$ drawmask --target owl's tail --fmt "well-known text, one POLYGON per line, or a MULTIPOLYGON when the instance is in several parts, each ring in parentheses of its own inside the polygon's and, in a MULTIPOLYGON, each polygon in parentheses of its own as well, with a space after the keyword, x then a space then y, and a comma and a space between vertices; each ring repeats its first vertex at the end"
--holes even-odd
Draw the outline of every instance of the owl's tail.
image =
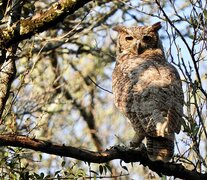
POLYGON ((155 137, 147 136, 147 149, 148 157, 153 161, 161 160, 165 162, 168 162, 172 157, 174 153, 174 142, 173 140, 162 137, 155 137))

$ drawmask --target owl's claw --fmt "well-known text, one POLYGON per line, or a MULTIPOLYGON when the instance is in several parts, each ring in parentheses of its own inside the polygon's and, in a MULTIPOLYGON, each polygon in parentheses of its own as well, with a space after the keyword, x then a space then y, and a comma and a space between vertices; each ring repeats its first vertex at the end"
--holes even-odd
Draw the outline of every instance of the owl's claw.
POLYGON ((129 150, 129 147, 122 145, 115 145, 113 146, 109 149, 114 149, 120 151, 125 151, 129 150))
POLYGON ((121 145, 116 145, 111 147, 110 149, 112 149, 122 152, 131 150, 135 150, 139 151, 146 150, 146 148, 144 144, 145 143, 140 143, 140 145, 136 147, 132 147, 132 146, 129 147, 121 145))
POLYGON ((143 144, 145 143, 138 143, 140 144, 134 143, 132 140, 130 143, 130 148, 132 149, 136 149, 141 151, 142 150, 146 149, 145 145, 143 144))
POLYGON ((130 143, 130 147, 136 148, 137 147, 141 144, 134 141, 131 141, 130 143))

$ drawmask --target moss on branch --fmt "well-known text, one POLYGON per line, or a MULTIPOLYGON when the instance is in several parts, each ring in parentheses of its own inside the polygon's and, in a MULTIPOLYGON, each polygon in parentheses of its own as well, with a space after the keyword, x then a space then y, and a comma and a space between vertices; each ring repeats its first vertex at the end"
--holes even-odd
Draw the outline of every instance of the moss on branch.
POLYGON ((92 0, 60 0, 59 2, 55 3, 47 10, 43 12, 40 12, 36 13, 33 17, 26 19, 21 20, 16 23, 10 27, 9 28, 1 29, 0 34, 0 47, 8 47, 12 45, 25 39, 29 38, 35 34, 42 32, 52 27, 58 23, 64 21, 62 20, 68 16, 68 15, 72 14, 77 10, 82 7, 87 3, 91 1, 92 0))

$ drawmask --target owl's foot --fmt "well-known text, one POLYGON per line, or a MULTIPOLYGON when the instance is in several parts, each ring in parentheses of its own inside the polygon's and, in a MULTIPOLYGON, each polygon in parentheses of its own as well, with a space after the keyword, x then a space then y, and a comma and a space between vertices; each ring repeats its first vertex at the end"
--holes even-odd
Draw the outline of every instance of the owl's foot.
POLYGON ((129 147, 121 145, 116 145, 111 147, 110 149, 112 149, 116 150, 120 152, 124 152, 132 150, 133 151, 144 151, 142 150, 146 151, 146 148, 144 144, 142 143, 137 147, 129 147))
POLYGON ((129 147, 122 145, 116 145, 114 146, 113 146, 109 149, 115 149, 121 151, 126 151, 130 149, 129 147))
POLYGON ((137 148, 135 147, 139 147, 140 143, 138 143, 135 141, 131 141, 130 143, 130 147, 137 148))
POLYGON ((142 145, 142 140, 144 139, 144 135, 139 135, 141 134, 136 133, 133 138, 131 142, 130 143, 130 147, 134 147, 135 148, 140 146, 141 143, 142 145))
POLYGON ((140 144, 135 143, 135 145, 133 141, 131 143, 130 141, 130 146, 132 149, 136 149, 141 151, 142 150, 146 150, 145 144, 143 143, 138 143, 140 144))

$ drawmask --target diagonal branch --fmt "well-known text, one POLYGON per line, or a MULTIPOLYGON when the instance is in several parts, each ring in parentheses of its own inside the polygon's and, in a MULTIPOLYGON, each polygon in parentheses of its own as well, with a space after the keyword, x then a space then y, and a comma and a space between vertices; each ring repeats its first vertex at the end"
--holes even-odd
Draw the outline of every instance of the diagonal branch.
MULTIPOLYGON (((193 52, 193 48, 191 49, 189 44, 186 40, 182 34, 178 29, 173 23, 168 16, 162 7, 159 1, 157 0, 155 0, 156 3, 166 19, 166 20, 175 30, 178 34, 181 39, 185 45, 192 59, 193 64, 195 69, 197 79, 198 79, 199 84, 199 88, 203 94, 204 94, 206 98, 207 96, 206 90, 203 88, 202 84, 202 80, 200 76, 199 69, 196 62, 197 62, 195 58, 195 53, 193 52)), ((206 137, 207 136, 207 132, 205 132, 206 137)), ((192 47, 194 47, 193 45, 192 47)), ((195 35, 194 36, 195 38, 195 35)))
POLYGON ((20 17, 16 14, 20 14, 19 12, 17 13, 14 12, 14 16, 12 16, 12 22, 15 21, 12 25, 0 30, 0 48, 2 52, 2 56, 0 58, 0 118, 3 112, 4 107, 9 96, 9 91, 13 80, 15 76, 16 70, 14 58, 10 59, 6 59, 6 49, 11 46, 13 47, 13 52, 14 55, 17 48, 17 43, 25 39, 29 38, 33 35, 41 32, 46 30, 60 22, 67 16, 74 13, 78 9, 82 7, 87 3, 92 0, 59 0, 59 2, 53 4, 47 11, 37 14, 31 18, 26 19, 22 20, 18 20, 20 17), (14 49, 15 44, 15 51, 14 49))
MULTIPOLYGON (((53 56, 51 63, 53 67, 55 75, 55 79, 56 79, 55 83, 53 84, 53 88, 55 89, 57 94, 61 93, 61 90, 67 100, 71 100, 72 105, 77 109, 84 120, 87 124, 88 128, 89 128, 92 139, 98 151, 102 151, 103 149, 101 140, 98 136, 97 134, 97 130, 95 120, 95 118, 92 112, 93 111, 88 110, 80 103, 76 100, 68 90, 61 86, 61 82, 65 80, 61 78, 60 77, 60 70, 57 63, 57 58, 54 52, 53 52, 52 56, 53 56)), ((70 63, 72 67, 74 70, 79 72, 85 83, 88 84, 88 79, 82 75, 82 73, 77 70, 77 68, 71 63, 70 63)))
MULTIPOLYGON (((2 48, 1 51, 2 57, 1 55, 0 64, 0 118, 1 118, 4 111, 7 100, 8 100, 11 87, 11 85, 15 77, 16 73, 16 66, 15 61, 16 57, 15 55, 18 47, 18 43, 14 44, 13 43, 11 53, 10 55, 6 57, 6 55, 9 51, 5 49, 2 48)), ((10 24, 12 24, 18 21, 21 17, 21 10, 20 1, 14 0, 11 5, 16 4, 16 7, 11 11, 11 15, 10 24)), ((15 30, 15 34, 19 32, 19 30, 17 27, 15 30)), ((2 122, 1 120, 0 124, 2 122)))
MULTIPOLYGON (((5 105, 9 96, 11 85, 15 77, 16 71, 15 61, 14 61, 12 57, 8 60, 6 61, 1 65, 0 63, 0 119, 2 115, 5 108, 5 105)), ((1 125, 2 121, 2 119, 0 122, 1 125)))
POLYGON ((96 163, 105 163, 115 159, 121 159, 127 163, 132 162, 140 162, 142 165, 147 166, 152 170, 156 172, 161 175, 174 176, 185 180, 187 176, 189 180, 194 180, 198 179, 202 180, 207 179, 207 174, 202 174, 194 170, 190 171, 180 164, 170 163, 165 163, 161 161, 150 161, 148 157, 145 149, 140 150, 130 149, 126 147, 116 146, 101 152, 96 152, 70 146, 60 145, 55 145, 48 141, 39 140, 34 138, 30 138, 25 136, 18 136, 13 134, 9 134, 5 135, 1 134, 0 137, 0 146, 9 146, 26 148, 50 154, 61 156, 74 158, 82 161, 96 163))
POLYGON ((8 47, 12 45, 25 39, 29 38, 35 34, 38 33, 42 32, 52 27, 58 23, 63 21, 63 19, 69 15, 74 13, 75 11, 84 6, 84 5, 93 0, 59 0, 59 2, 53 4, 48 10, 44 12, 40 12, 31 18, 21 20, 16 23, 10 27, 9 28, 1 29, 0 34, 0 47, 8 47), (19 33, 16 33, 16 28, 20 29, 19 33))

